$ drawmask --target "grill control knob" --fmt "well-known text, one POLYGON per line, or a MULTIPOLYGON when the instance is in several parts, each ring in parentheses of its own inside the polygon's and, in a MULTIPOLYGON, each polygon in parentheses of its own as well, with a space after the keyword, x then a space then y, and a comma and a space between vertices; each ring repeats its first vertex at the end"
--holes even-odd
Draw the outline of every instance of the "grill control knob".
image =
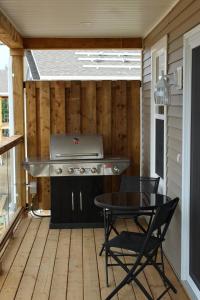
POLYGON ((63 169, 60 168, 56 169, 56 174, 62 174, 62 170, 63 169))
POLYGON ((91 170, 91 172, 94 173, 92 174, 97 173, 97 168, 93 167, 91 170))
POLYGON ((74 169, 73 168, 69 168, 68 171, 69 174, 73 174, 74 173, 74 169))
POLYGON ((85 168, 80 168, 80 174, 84 174, 85 172, 85 168))
POLYGON ((113 168, 112 169, 114 174, 119 174, 120 172, 120 170, 118 166, 113 166, 113 168))

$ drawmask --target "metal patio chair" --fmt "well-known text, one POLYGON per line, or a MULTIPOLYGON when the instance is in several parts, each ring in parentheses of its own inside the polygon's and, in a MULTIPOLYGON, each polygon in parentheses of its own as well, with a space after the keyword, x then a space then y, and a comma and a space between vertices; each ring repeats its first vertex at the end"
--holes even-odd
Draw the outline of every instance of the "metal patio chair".
MULTIPOLYGON (((156 178, 151 177, 131 176, 122 176, 120 186, 120 192, 136 192, 153 193, 157 193, 160 179, 160 177, 156 178)), ((141 216, 146 216, 150 217, 149 223, 150 225, 153 213, 152 211, 139 211, 135 212, 119 211, 120 210, 114 211, 109 211, 108 209, 107 214, 108 218, 107 219, 108 224, 108 228, 106 236, 106 240, 108 240, 111 232, 112 230, 118 235, 119 233, 116 228, 115 225, 117 218, 132 218, 136 221, 135 222, 144 233, 146 230, 140 223, 138 219, 141 216)), ((103 245, 102 247, 99 254, 101 256, 103 252, 104 248, 103 245)))
POLYGON ((120 266, 127 274, 124 278, 116 287, 107 297, 106 300, 110 300, 125 284, 129 284, 133 281, 137 284, 148 300, 153 300, 152 296, 148 292, 137 277, 143 271, 146 266, 151 265, 156 269, 164 283, 165 289, 157 299, 158 300, 162 298, 167 292, 170 288, 174 293, 178 293, 176 289, 167 277, 160 266, 160 264, 156 262, 154 258, 159 248, 165 239, 166 234, 175 210, 179 200, 180 199, 176 198, 159 207, 156 211, 151 224, 148 229, 147 233, 140 233, 124 231, 106 243, 104 244, 105 248, 106 256, 106 277, 108 282, 108 267, 112 265, 116 266, 120 266), (132 251, 137 254, 136 259, 132 266, 128 268, 128 265, 123 262, 115 251, 111 250, 113 247, 118 249, 123 250, 122 255, 124 252, 124 250, 132 251), (108 264, 108 254, 116 261, 116 264, 108 264), (158 236, 154 234, 159 230, 160 234, 158 236))

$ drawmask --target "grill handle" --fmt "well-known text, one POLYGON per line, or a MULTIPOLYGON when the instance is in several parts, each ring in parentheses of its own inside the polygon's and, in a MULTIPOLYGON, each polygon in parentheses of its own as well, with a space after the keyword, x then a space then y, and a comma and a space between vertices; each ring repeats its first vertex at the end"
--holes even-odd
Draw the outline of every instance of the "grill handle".
POLYGON ((69 154, 65 153, 67 154, 63 153, 56 153, 56 155, 54 156, 59 157, 65 158, 66 156, 66 158, 73 157, 81 156, 86 157, 94 156, 98 157, 99 155, 99 153, 81 153, 69 154))
POLYGON ((82 196, 82 192, 80 190, 80 209, 82 212, 83 208, 82 196))
POLYGON ((71 196, 72 204, 72 211, 74 211, 74 192, 72 192, 72 198, 71 196))

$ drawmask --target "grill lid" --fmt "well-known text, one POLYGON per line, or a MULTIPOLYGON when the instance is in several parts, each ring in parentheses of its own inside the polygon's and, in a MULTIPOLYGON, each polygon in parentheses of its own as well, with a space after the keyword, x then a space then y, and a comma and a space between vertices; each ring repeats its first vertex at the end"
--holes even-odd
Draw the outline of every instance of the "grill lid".
POLYGON ((102 136, 98 135, 53 135, 51 136, 50 147, 50 159, 53 160, 86 159, 102 159, 103 157, 103 145, 102 136))

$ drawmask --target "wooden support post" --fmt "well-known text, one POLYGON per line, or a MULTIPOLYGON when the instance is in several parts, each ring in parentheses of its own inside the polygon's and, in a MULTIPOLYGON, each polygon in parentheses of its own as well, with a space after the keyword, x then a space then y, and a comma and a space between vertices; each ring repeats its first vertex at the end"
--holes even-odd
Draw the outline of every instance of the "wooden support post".
MULTIPOLYGON (((13 85, 13 101, 14 123, 14 134, 19 135, 24 135, 24 99, 23 76, 23 63, 24 49, 11 49, 12 63, 13 85)), ((25 206, 25 197, 26 193, 25 178, 25 172, 22 166, 22 161, 24 160, 25 154, 24 148, 24 144, 20 144, 17 148, 16 155, 16 160, 17 164, 16 168, 17 184, 17 192, 19 196, 19 201, 20 201, 19 205, 25 206)))
POLYGON ((13 25, 8 19, 2 12, 0 9, 0 40, 6 45, 10 48, 23 48, 23 40, 21 36, 17 31, 13 25))

